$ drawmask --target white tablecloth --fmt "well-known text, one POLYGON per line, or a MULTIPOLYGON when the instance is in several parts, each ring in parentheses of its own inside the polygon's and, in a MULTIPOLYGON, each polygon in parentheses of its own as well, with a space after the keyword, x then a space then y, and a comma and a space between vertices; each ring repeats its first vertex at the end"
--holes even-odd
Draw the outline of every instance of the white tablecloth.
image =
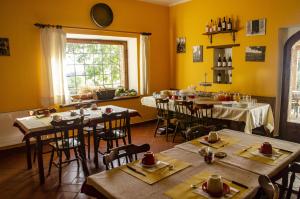
MULTIPOLYGON (((245 127, 244 132, 250 134, 252 133, 252 129, 262 126, 266 127, 271 133, 274 129, 274 119, 271 107, 269 104, 262 103, 258 103, 255 105, 247 108, 229 107, 218 103, 214 105, 213 112, 213 117, 215 118, 228 120, 241 122, 245 122, 245 127)), ((151 107, 156 108, 155 98, 152 96, 142 97, 141 101, 142 105, 151 107)), ((169 106, 170 110, 174 110, 173 101, 174 100, 170 100, 169 106)), ((196 100, 196 104, 202 101, 196 100)))

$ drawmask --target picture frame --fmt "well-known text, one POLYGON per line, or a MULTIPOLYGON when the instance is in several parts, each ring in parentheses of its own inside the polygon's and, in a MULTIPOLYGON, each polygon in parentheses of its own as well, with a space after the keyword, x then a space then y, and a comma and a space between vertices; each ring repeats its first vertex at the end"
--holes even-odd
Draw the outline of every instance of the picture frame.
POLYGON ((261 35, 265 35, 266 33, 266 18, 261 18, 263 19, 248 20, 246 26, 246 36, 252 36, 261 35))
POLYGON ((186 51, 186 38, 184 37, 180 37, 176 39, 176 52, 179 53, 185 53, 186 51))
POLYGON ((250 46, 246 47, 246 58, 245 56, 246 61, 251 62, 264 62, 265 60, 265 58, 266 46, 250 46))
POLYGON ((203 62, 203 46, 201 45, 197 46, 193 46, 192 49, 193 47, 193 60, 194 64, 196 62, 203 62))
POLYGON ((10 56, 9 40, 8 38, 0 38, 0 56, 10 56))

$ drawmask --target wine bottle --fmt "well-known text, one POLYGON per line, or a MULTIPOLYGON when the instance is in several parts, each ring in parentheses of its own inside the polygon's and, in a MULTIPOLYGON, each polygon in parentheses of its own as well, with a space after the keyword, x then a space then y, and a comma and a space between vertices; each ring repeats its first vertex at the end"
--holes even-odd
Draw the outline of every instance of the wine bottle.
POLYGON ((225 56, 223 57, 222 66, 224 67, 228 66, 227 65, 226 57, 225 56))
POLYGON ((227 64, 228 67, 232 67, 232 60, 231 56, 229 56, 227 64))
POLYGON ((226 20, 224 16, 224 19, 222 23, 222 31, 226 31, 226 20))
POLYGON ((216 32, 217 30, 217 25, 215 20, 213 23, 213 32, 216 32))
POLYGON ((219 83, 220 85, 221 81, 221 73, 219 72, 217 76, 217 83, 219 83))
POLYGON ((232 25, 231 18, 229 18, 229 20, 227 24, 227 30, 232 30, 232 25))
POLYGON ((232 82, 232 71, 230 69, 228 72, 228 83, 231 84, 232 82))
POLYGON ((209 25, 208 23, 205 27, 205 32, 208 33, 209 31, 209 25))
POLYGON ((209 31, 210 32, 214 31, 212 30, 213 28, 213 20, 211 19, 209 31))
POLYGON ((221 18, 219 18, 218 26, 217 29, 219 32, 222 31, 221 18))
POLYGON ((222 66, 221 54, 220 56, 220 53, 217 61, 217 66, 220 67, 222 66))

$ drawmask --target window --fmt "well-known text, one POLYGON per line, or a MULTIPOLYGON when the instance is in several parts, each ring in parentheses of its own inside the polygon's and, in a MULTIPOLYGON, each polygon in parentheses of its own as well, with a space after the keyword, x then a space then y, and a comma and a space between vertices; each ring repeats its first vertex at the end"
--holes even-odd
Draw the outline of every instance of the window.
POLYGON ((108 88, 115 88, 121 86, 128 88, 127 49, 127 42, 125 41, 94 40, 88 39, 68 39, 66 46, 66 60, 65 73, 67 80, 67 85, 71 96, 72 95, 77 95, 81 88, 88 87, 92 87, 96 86, 108 88))

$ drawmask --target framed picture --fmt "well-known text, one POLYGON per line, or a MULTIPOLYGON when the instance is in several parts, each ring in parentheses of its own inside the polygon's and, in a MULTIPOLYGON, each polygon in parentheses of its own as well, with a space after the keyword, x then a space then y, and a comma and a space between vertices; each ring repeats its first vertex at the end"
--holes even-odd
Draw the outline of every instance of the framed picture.
POLYGON ((203 62, 203 46, 193 46, 193 62, 203 62))
POLYGON ((0 56, 10 56, 9 43, 9 42, 8 38, 0 38, 0 56))
POLYGON ((264 35, 266 34, 266 19, 264 18, 262 19, 251 20, 247 21, 246 28, 246 34, 247 36, 264 35))
POLYGON ((246 47, 246 61, 263 62, 265 61, 265 56, 266 46, 248 46, 250 47, 246 47))
POLYGON ((176 39, 176 49, 177 47, 176 52, 179 53, 185 53, 186 51, 186 38, 184 37, 180 37, 176 39))

